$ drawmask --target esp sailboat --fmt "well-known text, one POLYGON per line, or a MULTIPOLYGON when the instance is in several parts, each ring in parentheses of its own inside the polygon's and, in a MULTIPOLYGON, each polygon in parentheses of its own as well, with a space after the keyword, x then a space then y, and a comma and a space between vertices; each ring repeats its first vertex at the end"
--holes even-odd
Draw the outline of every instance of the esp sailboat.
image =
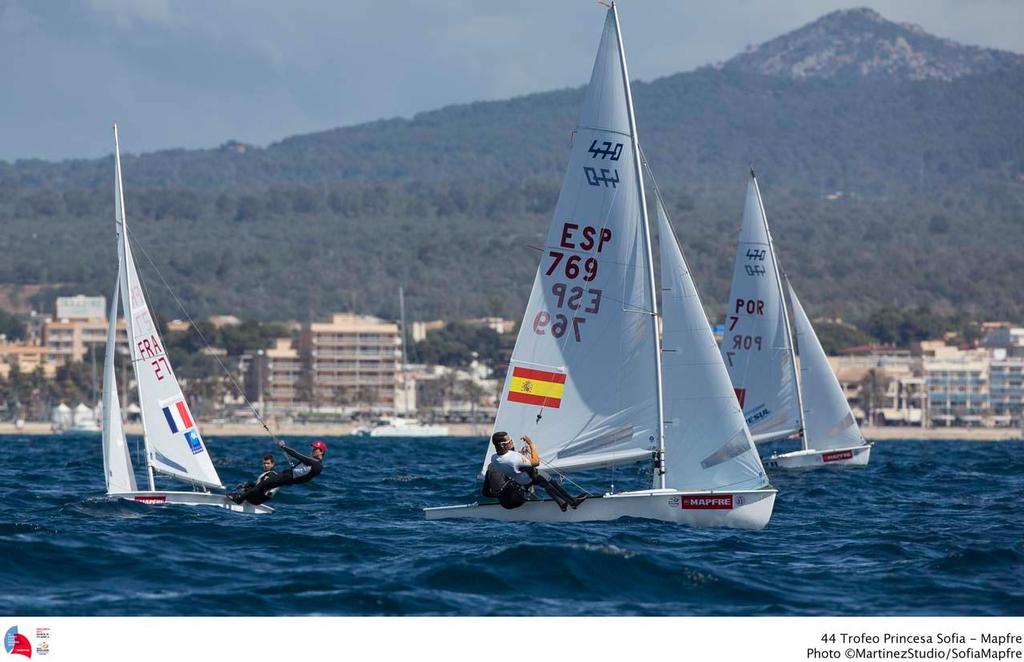
POLYGON ((170 363, 143 291, 128 239, 117 129, 115 124, 115 222, 118 257, 118 277, 111 300, 104 367, 102 440, 105 477, 108 497, 153 505, 175 504, 219 507, 238 512, 263 513, 272 512, 272 508, 262 505, 236 504, 225 496, 211 491, 223 487, 170 363), (125 320, 130 361, 136 378, 143 427, 148 489, 139 490, 125 435, 115 376, 116 335, 119 303, 125 320), (189 484, 191 491, 169 491, 156 489, 157 475, 189 484))
MULTIPOLYGON (((615 3, 609 8, 590 83, 587 88, 567 170, 503 388, 494 428, 518 437, 528 433, 536 443, 544 470, 565 472, 644 461, 654 464, 652 489, 592 496, 577 508, 563 512, 553 500, 532 500, 513 510, 485 502, 425 509, 426 518, 482 518, 513 521, 578 522, 638 517, 703 527, 763 528, 770 519, 776 496, 761 465, 697 294, 659 197, 657 208, 660 233, 665 351, 660 344, 651 241, 636 125, 615 3)), ((483 469, 493 451, 488 443, 483 469)))
POLYGON ((794 295, 792 299, 800 347, 802 380, 798 378, 795 337, 790 325, 782 277, 756 176, 751 172, 736 255, 734 274, 727 306, 721 353, 725 360, 734 389, 755 443, 766 443, 800 435, 803 449, 794 453, 774 454, 767 462, 768 468, 788 468, 867 463, 871 446, 866 445, 812 327, 794 295), (829 429, 841 421, 853 421, 854 435, 833 433, 820 429, 827 418, 829 429), (849 416, 833 417, 831 411, 841 405, 849 416), (840 449, 830 445, 841 441, 840 449))

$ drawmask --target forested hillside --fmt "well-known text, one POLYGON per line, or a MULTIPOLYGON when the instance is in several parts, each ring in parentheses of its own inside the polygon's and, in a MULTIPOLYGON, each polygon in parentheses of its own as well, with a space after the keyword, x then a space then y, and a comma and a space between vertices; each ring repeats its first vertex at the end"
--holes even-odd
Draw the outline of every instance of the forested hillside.
MULTIPOLYGON (((924 40, 911 28, 845 12, 829 16, 787 37, 820 67, 818 76, 793 76, 778 54, 794 52, 776 43, 763 54, 778 66, 757 68, 756 49, 725 65, 634 84, 641 141, 662 189, 709 312, 719 318, 728 286, 749 164, 756 167, 782 262, 812 316, 837 315, 861 322, 883 306, 912 307, 925 304, 940 312, 1023 319, 1024 300, 1015 293, 1024 268, 1020 246, 1024 240, 1024 69, 1018 56, 976 49, 966 56, 950 43, 924 40), (857 76, 857 67, 830 67, 807 49, 846 39, 863 43, 870 28, 874 39, 903 39, 943 75, 908 75, 905 67, 857 76)), ((161 152, 123 158, 128 214, 140 264, 155 304, 169 317, 177 316, 147 256, 195 316, 226 311, 257 319, 306 318, 345 308, 395 317, 400 282, 414 317, 520 316, 558 190, 581 90, 563 90, 504 101, 472 104, 297 137, 263 148, 229 142, 217 149, 161 152)), ((108 160, 0 163, 0 286, 49 285, 34 303, 44 309, 57 293, 109 294, 116 271, 113 243, 113 163, 108 160)))

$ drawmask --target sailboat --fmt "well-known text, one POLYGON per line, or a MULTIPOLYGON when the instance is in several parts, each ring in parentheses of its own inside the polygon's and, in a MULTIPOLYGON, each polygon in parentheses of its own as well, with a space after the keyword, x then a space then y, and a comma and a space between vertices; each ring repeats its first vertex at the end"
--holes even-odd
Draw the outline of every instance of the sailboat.
MULTIPOLYGON (((427 519, 480 518, 510 521, 578 522, 637 517, 703 527, 763 528, 770 519, 776 497, 758 457, 690 275, 658 196, 665 351, 659 337, 655 278, 640 153, 616 6, 609 8, 563 184, 503 388, 494 429, 533 437, 541 457, 541 469, 557 473, 646 461, 654 468, 652 489, 596 495, 564 513, 553 500, 532 500, 513 510, 482 502, 424 509, 427 519)), ((481 473, 493 451, 488 443, 481 473)))
POLYGON ((104 472, 108 497, 152 505, 174 504, 219 507, 238 512, 269 513, 273 509, 264 505, 236 504, 224 495, 209 491, 223 487, 170 363, 144 295, 128 239, 117 129, 114 125, 116 179, 115 186, 115 222, 118 256, 118 275, 111 301, 103 376, 102 433, 104 472), (123 304, 131 364, 135 372, 144 436, 148 489, 139 490, 124 430, 115 375, 116 335, 119 304, 123 304), (190 484, 192 491, 156 490, 156 475, 190 484))
MULTIPOLYGON (((794 336, 791 329, 781 274, 755 173, 751 170, 735 262, 734 275, 728 301, 721 350, 739 403, 755 443, 766 443, 801 436, 803 449, 795 454, 773 455, 767 463, 769 468, 808 467, 841 464, 866 464, 870 447, 865 445, 841 390, 809 322, 794 310, 799 333, 806 340, 801 346, 801 370, 814 375, 814 380, 798 378, 794 336), (860 441, 836 449, 829 445, 840 439, 851 440, 846 434, 821 433, 819 422, 831 417, 831 409, 839 406, 840 399, 860 441), (830 384, 818 364, 811 368, 804 364, 817 362, 814 346, 831 379, 830 384), (811 407, 806 400, 809 396, 814 400, 811 407), (825 401, 829 402, 829 409, 822 408, 825 401), (809 348, 805 357, 803 344, 809 348)), ((831 426, 837 424, 841 418, 832 418, 831 426)), ((794 308, 800 304, 793 296, 794 308)))

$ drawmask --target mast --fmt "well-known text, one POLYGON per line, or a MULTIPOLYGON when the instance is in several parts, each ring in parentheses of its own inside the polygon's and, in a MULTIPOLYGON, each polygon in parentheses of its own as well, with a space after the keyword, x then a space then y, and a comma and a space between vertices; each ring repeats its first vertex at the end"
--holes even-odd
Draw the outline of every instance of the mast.
POLYGON ((786 295, 781 283, 781 271, 767 219, 755 172, 751 167, 750 173, 753 181, 758 203, 775 269, 776 282, 779 293, 785 332, 789 345, 789 350, 798 408, 803 449, 809 448, 806 436, 806 427, 804 423, 805 416, 804 412, 800 381, 798 377, 796 365, 795 340, 790 324, 786 300, 786 295))
POLYGON ((404 298, 404 289, 400 284, 399 291, 400 317, 401 321, 401 341, 402 363, 401 367, 402 375, 402 383, 404 407, 404 415, 410 416, 408 396, 407 377, 407 360, 406 337, 406 322, 404 298))
POLYGON ((617 42, 631 136, 631 144, 640 201, 641 223, 647 260, 652 309, 652 332, 654 345, 658 422, 657 457, 655 462, 656 478, 659 488, 664 489, 666 485, 664 461, 665 445, 665 429, 661 346, 658 326, 657 287, 653 264, 653 254, 640 154, 633 103, 616 4, 612 1, 611 8, 615 22, 617 42))
MULTIPOLYGON (((118 131, 116 122, 113 127, 115 146, 115 160, 116 180, 115 221, 121 225, 120 259, 125 268, 126 275, 129 261, 127 228, 119 147, 118 131)), ((134 353, 132 349, 135 345, 134 331, 131 319, 131 301, 127 276, 122 283, 123 310, 126 322, 129 350, 128 357, 135 371, 134 353)), ((146 450, 146 463, 149 487, 149 491, 155 491, 155 480, 153 468, 150 459, 150 451, 146 432, 147 428, 145 418, 144 407, 140 407, 140 416, 142 420, 144 446, 146 450)), ((137 377, 138 400, 142 403, 141 382, 137 377)))

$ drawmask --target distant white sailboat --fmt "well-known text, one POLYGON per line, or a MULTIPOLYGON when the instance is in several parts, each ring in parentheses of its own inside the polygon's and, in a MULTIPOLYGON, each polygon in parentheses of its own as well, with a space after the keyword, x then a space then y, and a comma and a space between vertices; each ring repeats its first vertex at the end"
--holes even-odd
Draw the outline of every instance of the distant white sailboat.
MULTIPOLYGON (((493 430, 534 437, 544 469, 561 472, 644 461, 654 463, 653 489, 594 496, 564 513, 553 500, 530 501, 512 510, 490 502, 425 509, 426 518, 482 518, 512 521, 578 522, 637 517, 703 527, 763 528, 771 517, 775 496, 755 450, 692 281, 659 198, 658 205, 663 292, 664 353, 659 339, 652 251, 633 108, 615 4, 609 10, 559 199, 505 382, 493 430)), ((488 443, 484 468, 492 451, 488 443)))
MULTIPOLYGON (((822 416, 828 417, 822 401, 837 405, 836 392, 847 412, 849 408, 814 333, 801 308, 794 311, 798 334, 807 340, 807 357, 801 345, 801 371, 813 370, 814 381, 798 379, 794 337, 790 326, 781 274, 756 177, 751 171, 727 310, 721 352, 728 368, 737 399, 756 443, 764 443, 802 435, 803 449, 793 454, 774 455, 766 462, 769 468, 780 468, 866 464, 870 449, 862 440, 843 449, 824 445, 809 446, 822 416), (834 385, 825 380, 814 352, 815 346, 834 385), (808 398, 813 399, 815 406, 808 406, 808 398), (810 369, 806 363, 816 364, 810 369)), ((823 445, 833 436, 826 433, 820 440, 823 445)), ((794 309, 800 307, 794 295, 794 309)))
POLYGON ((154 505, 175 504, 219 507, 239 512, 262 513, 272 512, 272 508, 262 505, 236 504, 225 496, 209 490, 223 488, 171 366, 145 298, 128 241, 117 130, 114 125, 116 175, 115 192, 115 214, 119 270, 110 308, 103 381, 103 414, 102 437, 105 479, 108 497, 154 505), (144 436, 148 489, 139 491, 124 432, 115 376, 116 332, 119 302, 123 302, 131 361, 136 377, 144 436), (157 475, 191 484, 193 491, 165 491, 156 489, 155 477, 157 475))

